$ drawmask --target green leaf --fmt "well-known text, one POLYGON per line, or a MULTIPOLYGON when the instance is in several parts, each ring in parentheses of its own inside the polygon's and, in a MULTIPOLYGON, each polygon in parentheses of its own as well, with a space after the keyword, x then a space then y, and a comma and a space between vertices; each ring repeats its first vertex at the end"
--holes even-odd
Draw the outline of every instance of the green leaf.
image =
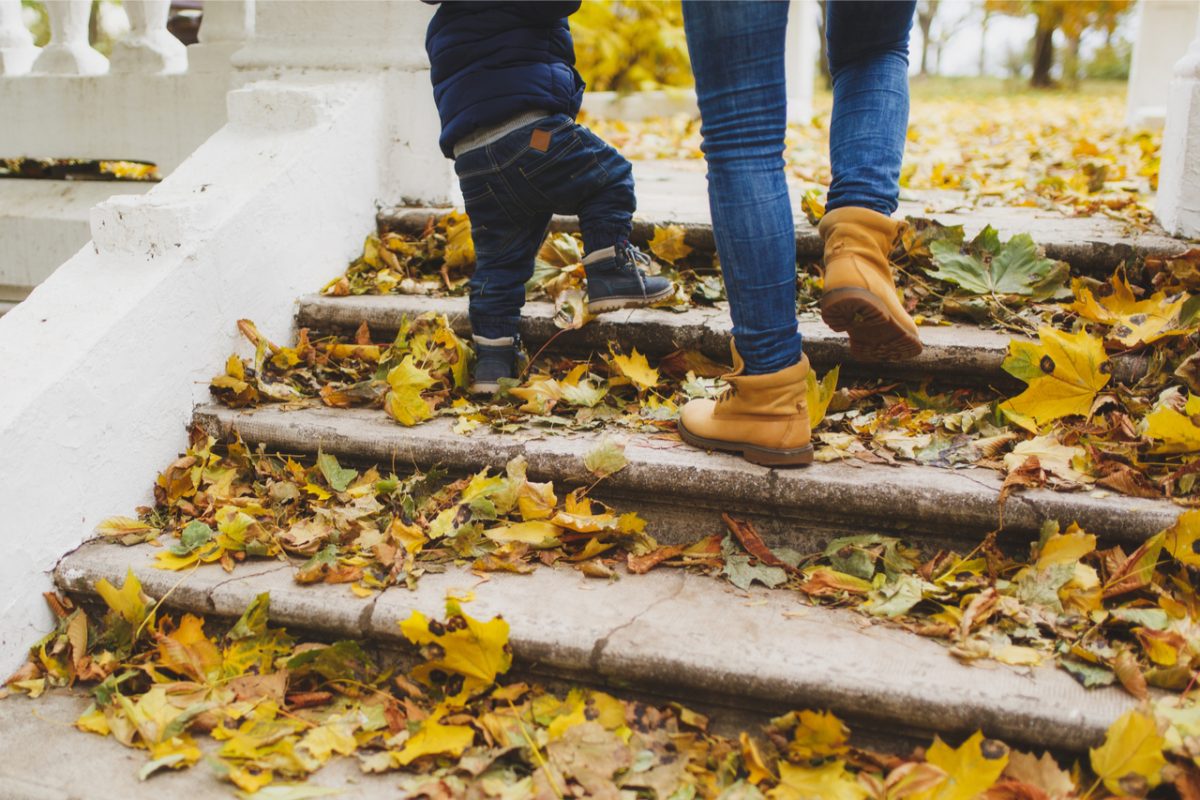
POLYGON ((869 614, 891 618, 908 613, 923 597, 923 582, 916 575, 902 574, 873 593, 863 607, 869 614))
POLYGON ((751 558, 740 552, 738 546, 733 543, 732 537, 726 536, 722 544, 722 548, 725 564, 722 572, 734 586, 746 592, 756 580, 769 588, 776 588, 787 581, 787 573, 783 568, 767 566, 760 563, 751 564, 751 558))
POLYGON ((1001 245, 997 232, 989 226, 968 245, 965 253, 950 241, 937 241, 929 245, 937 270, 930 273, 931 277, 952 283, 973 294, 984 295, 996 294, 1025 296, 1035 299, 1048 299, 1064 289, 1070 271, 1065 263, 1043 257, 1029 234, 1017 234, 1001 245))
POLYGON ((258 594, 228 633, 228 638, 233 641, 258 637, 266 634, 269 611, 270 597, 268 591, 258 594))
POLYGON ((1059 663, 1065 669, 1080 683, 1087 688, 1112 685, 1116 679, 1113 672, 1105 668, 1079 660, 1063 658, 1059 663))
POLYGON ((624 452, 624 446, 606 437, 602 442, 588 452, 584 458, 584 465, 590 472, 598 478, 604 478, 616 473, 627 466, 628 462, 624 452))
POLYGON ((211 527, 204 523, 194 519, 181 531, 180 541, 168 547, 168 551, 178 556, 186 556, 213 540, 215 533, 211 527))
POLYGON ((345 491, 349 484, 358 474, 357 470, 342 468, 335 456, 328 454, 320 453, 317 459, 317 464, 322 474, 331 488, 337 492, 345 491))

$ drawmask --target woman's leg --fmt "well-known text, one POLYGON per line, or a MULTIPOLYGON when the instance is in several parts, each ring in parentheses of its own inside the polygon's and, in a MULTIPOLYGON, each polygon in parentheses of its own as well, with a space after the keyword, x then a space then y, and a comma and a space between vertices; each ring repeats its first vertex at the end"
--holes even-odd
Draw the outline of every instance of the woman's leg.
POLYGON ((786 128, 786 99, 784 54, 788 4, 781 2, 700 2, 684 2, 684 22, 702 119, 703 150, 707 161, 710 205, 715 238, 731 309, 734 337, 748 375, 773 373, 798 363, 801 357, 801 339, 797 329, 795 232, 782 159, 786 128))
POLYGON ((909 110, 908 77, 908 41, 916 4, 915 0, 889 0, 885 2, 851 2, 847 0, 830 0, 826 7, 826 40, 834 92, 830 136, 831 185, 828 193, 827 210, 849 207, 865 208, 890 216, 898 206, 899 178, 905 143, 909 110))

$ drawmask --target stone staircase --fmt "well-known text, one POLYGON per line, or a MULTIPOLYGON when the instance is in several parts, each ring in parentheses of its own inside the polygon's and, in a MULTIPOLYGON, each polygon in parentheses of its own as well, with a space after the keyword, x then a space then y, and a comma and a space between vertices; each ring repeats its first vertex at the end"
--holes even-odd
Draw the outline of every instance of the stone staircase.
MULTIPOLYGON (((248 562, 229 575, 213 566, 181 574, 153 568, 154 547, 91 542, 63 558, 53 574, 59 589, 86 596, 100 577, 119 583, 131 568, 149 593, 175 610, 234 617, 259 593, 269 591, 274 622, 332 637, 367 637, 385 645, 403 643, 397 622, 415 610, 437 615, 449 590, 475 594, 468 611, 479 618, 502 613, 512 627, 511 641, 520 673, 543 679, 576 681, 656 698, 672 698, 737 720, 806 707, 831 709, 873 744, 900 749, 939 733, 953 738, 976 731, 1025 747, 1078 753, 1102 740, 1105 727, 1137 702, 1118 688, 1085 690, 1068 673, 1050 666, 1016 668, 993 662, 962 663, 938 643, 847 610, 803 605, 795 594, 756 589, 744 593, 719 580, 664 570, 602 582, 568 569, 540 568, 530 575, 488 574, 455 568, 422 577, 414 590, 394 586, 364 601, 338 585, 301 586, 292 580, 294 563, 248 562)), ((1098 493, 1022 492, 1010 497, 1000 518, 1001 479, 992 471, 820 463, 808 469, 770 470, 727 455, 702 453, 670 438, 623 431, 455 435, 447 418, 404 429, 377 410, 265 407, 246 411, 202 404, 193 419, 212 435, 287 453, 333 453, 344 462, 425 468, 440 465, 462 476, 525 456, 529 477, 566 487, 592 483, 582 457, 605 435, 623 442, 629 465, 597 486, 596 497, 647 519, 656 539, 681 544, 724 529, 721 511, 750 519, 770 544, 812 553, 837 535, 874 532, 901 536, 924 549, 971 550, 987 532, 999 529, 1001 546, 1023 552, 1047 520, 1078 524, 1129 550, 1174 521, 1179 509, 1170 503, 1098 493)), ((611 313, 555 340, 555 346, 574 351, 606 350, 610 340, 655 356, 688 346, 723 359, 728 353, 729 323, 724 308, 675 313, 653 310, 611 313)), ((994 332, 956 325, 922 330, 928 348, 918 360, 886 369, 895 376, 999 384, 1007 379, 1000 369, 1009 337, 994 332)), ((430 310, 446 314, 460 331, 465 324, 466 299, 404 296, 337 298, 309 296, 298 299, 296 325, 325 331, 352 330, 365 320, 378 339, 395 331, 401 318, 430 310)), ((63 792, 41 794, 22 783, 50 757, 48 750, 0 767, 0 795, 15 798, 85 796, 86 775, 59 774, 63 792)), ((804 322, 805 348, 817 365, 843 364, 847 371, 878 374, 878 366, 851 362, 846 342, 815 319, 804 322)), ((1129 252, 1162 252, 1165 237, 1108 241, 1102 248, 1064 242, 1062 252, 1089 252, 1088 269, 1103 271, 1129 252)), ((527 305, 526 338, 537 347, 555 334, 548 303, 527 305)), ((381 230, 426 223, 428 209, 381 213, 381 230)), ((387 776, 369 776, 352 790, 353 796, 386 796, 387 776)), ((80 736, 78 746, 110 754, 120 749, 110 741, 80 736)), ((150 785, 102 796, 149 797, 150 785)), ((711 232, 695 222, 689 236, 711 241, 711 232)), ((314 784, 335 780, 333 772, 316 776, 314 784)), ((810 236, 801 220, 798 239, 810 236)))

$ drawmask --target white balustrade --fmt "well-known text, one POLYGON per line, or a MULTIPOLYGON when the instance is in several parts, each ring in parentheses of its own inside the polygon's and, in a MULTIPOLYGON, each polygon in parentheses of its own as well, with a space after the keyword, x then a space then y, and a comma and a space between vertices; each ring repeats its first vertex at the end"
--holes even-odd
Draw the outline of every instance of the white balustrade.
POLYGON ((181 73, 187 70, 188 57, 185 45, 166 29, 170 0, 123 0, 123 6, 129 17, 131 29, 129 35, 113 44, 110 71, 116 73, 163 74, 181 73))
POLYGON ((1200 237, 1200 23, 1197 23, 1195 36, 1185 56, 1176 64, 1168 95, 1166 123, 1163 136, 1156 212, 1164 228, 1170 233, 1177 236, 1200 237))
POLYGON ((189 69, 194 72, 229 71, 232 54, 244 46, 255 30, 255 0, 223 0, 206 3, 198 36, 199 42, 188 49, 189 69))
POLYGON ((98 75, 108 72, 108 60, 89 44, 89 24, 92 7, 91 0, 45 0, 45 6, 49 17, 51 32, 51 40, 38 56, 32 67, 33 74, 62 75, 98 75))
POLYGON ((21 75, 29 71, 40 50, 34 43, 33 37, 22 21, 22 9, 20 0, 0 0, 0 77, 21 75))
POLYGON ((1161 128, 1165 122, 1169 82, 1174 66, 1187 50, 1196 21, 1200 16, 1200 0, 1142 0, 1138 4, 1138 25, 1133 50, 1127 97, 1126 125, 1136 128, 1161 128))

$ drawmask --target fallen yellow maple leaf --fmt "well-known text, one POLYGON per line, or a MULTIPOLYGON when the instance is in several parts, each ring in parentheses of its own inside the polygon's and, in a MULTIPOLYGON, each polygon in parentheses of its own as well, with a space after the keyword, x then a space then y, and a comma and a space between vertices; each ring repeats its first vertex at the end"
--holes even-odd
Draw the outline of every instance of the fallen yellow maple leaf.
POLYGON ((1137 301, 1123 273, 1119 271, 1112 277, 1112 293, 1098 299, 1079 279, 1074 280, 1072 287, 1077 300, 1066 307, 1087 319, 1109 326, 1108 338, 1128 348, 1150 343, 1169 336, 1186 334, 1188 330, 1171 327, 1178 322, 1179 313, 1187 296, 1171 298, 1161 291, 1142 301, 1137 301))
POLYGON ((1182 413, 1167 403, 1160 403, 1145 417, 1143 422, 1145 435, 1161 443, 1152 447, 1152 453, 1183 453, 1200 451, 1200 428, 1193 421, 1200 413, 1200 397, 1189 394, 1182 413))
POLYGON ((470 726, 443 724, 439 721, 447 714, 447 708, 440 704, 431 715, 422 722, 420 729, 407 740, 401 750, 392 754, 393 760, 400 766, 406 766, 416 759, 426 755, 442 755, 459 756, 474 740, 475 730, 470 726))
POLYGON ((928 790, 912 795, 912 800, 971 800, 990 788, 999 778, 1008 763, 1009 753, 1008 747, 994 740, 985 740, 982 732, 978 731, 955 750, 937 737, 929 748, 926 757, 927 762, 946 772, 945 780, 928 790))
POLYGON ((1164 538, 1163 547, 1176 559, 1182 563, 1192 567, 1200 567, 1200 510, 1191 510, 1181 513, 1174 524, 1164 532, 1164 538))
POLYGON ((613 355, 612 360, 619 372, 635 384, 640 390, 651 390, 658 384, 660 377, 659 371, 650 367, 645 356, 640 354, 635 347, 630 356, 626 356, 618 354, 613 355))
POLYGON ((838 760, 828 762, 818 767, 795 766, 782 760, 777 763, 780 773, 780 783, 766 795, 771 800, 860 800, 868 797, 870 793, 856 778, 852 773, 847 772, 845 762, 838 760))
POLYGON ((1008 356, 1002 364, 1005 371, 1026 382, 1028 386, 1024 392, 1000 405, 1000 409, 1015 423, 1035 433, 1041 425, 1065 416, 1088 415, 1096 395, 1110 380, 1108 362, 1101 341, 1084 331, 1072 334, 1045 327, 1039 330, 1040 342, 1010 341, 1008 356))
POLYGON ((649 243, 649 248, 653 254, 672 264, 685 257, 692 252, 692 248, 685 243, 685 231, 681 225, 670 225, 663 227, 655 225, 654 234, 649 243))
POLYGON ((464 702, 475 694, 492 686, 497 676, 507 671, 512 663, 512 653, 508 644, 509 624, 498 616, 484 623, 464 614, 457 600, 447 598, 446 605, 447 623, 432 621, 419 611, 414 611, 409 618, 399 623, 402 632, 409 641, 418 645, 437 644, 441 649, 441 655, 416 667, 411 673, 412 677, 431 686, 431 676, 436 670, 463 677, 462 688, 447 700, 456 703, 464 702))
POLYGON ((1132 708, 1110 726, 1103 744, 1089 751, 1092 768, 1108 790, 1120 796, 1129 794, 1121 784, 1131 779, 1143 779, 1148 788, 1153 788, 1161 782, 1161 770, 1167 764, 1162 752, 1166 740, 1158 733, 1154 718, 1132 708))

